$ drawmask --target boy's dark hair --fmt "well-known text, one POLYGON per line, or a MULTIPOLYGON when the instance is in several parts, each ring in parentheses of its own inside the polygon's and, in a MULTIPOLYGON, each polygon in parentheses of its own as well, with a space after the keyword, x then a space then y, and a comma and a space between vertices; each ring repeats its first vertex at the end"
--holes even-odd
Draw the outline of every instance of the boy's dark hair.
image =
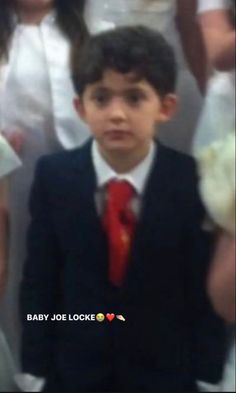
POLYGON ((82 95, 87 85, 93 83, 102 79, 103 74, 106 69, 111 69, 125 74, 130 72, 134 73, 135 77, 139 80, 143 79, 148 81, 161 97, 175 90, 177 68, 174 53, 171 47, 166 41, 161 34, 156 31, 143 26, 135 26, 133 27, 121 27, 104 32, 91 36, 77 54, 76 49, 72 56, 72 76, 76 92, 80 95, 82 95))

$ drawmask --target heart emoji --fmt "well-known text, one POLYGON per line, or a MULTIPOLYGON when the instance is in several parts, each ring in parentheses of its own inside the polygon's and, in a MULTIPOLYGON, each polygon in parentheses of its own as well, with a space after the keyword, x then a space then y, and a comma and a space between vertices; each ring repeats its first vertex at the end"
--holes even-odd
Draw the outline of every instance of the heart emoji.
POLYGON ((110 322, 115 318, 115 314, 113 313, 107 313, 106 316, 107 320, 110 322))

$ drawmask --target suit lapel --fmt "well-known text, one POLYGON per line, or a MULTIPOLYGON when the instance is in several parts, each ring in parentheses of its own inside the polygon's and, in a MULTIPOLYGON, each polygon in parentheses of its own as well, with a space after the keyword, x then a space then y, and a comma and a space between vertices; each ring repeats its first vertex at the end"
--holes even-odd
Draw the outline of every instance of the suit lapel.
MULTIPOLYGON (((127 274, 123 287, 137 287, 137 283, 142 281, 145 275, 143 271, 152 269, 153 259, 157 253, 157 249, 174 241, 179 234, 178 224, 180 223, 176 219, 176 209, 177 209, 173 192, 175 188, 173 177, 173 165, 166 148, 159 144, 153 167, 149 176, 144 194, 143 199, 140 217, 137 226, 127 274), (153 255, 153 258, 149 258, 148 255, 153 255)), ((74 224, 70 234, 75 237, 74 242, 78 244, 80 251, 84 256, 82 259, 89 261, 96 270, 96 274, 101 277, 107 274, 107 246, 106 239, 102 225, 96 209, 94 197, 96 189, 96 177, 91 158, 91 141, 85 145, 85 147, 74 158, 73 168, 74 200, 72 210, 72 221, 74 224)))

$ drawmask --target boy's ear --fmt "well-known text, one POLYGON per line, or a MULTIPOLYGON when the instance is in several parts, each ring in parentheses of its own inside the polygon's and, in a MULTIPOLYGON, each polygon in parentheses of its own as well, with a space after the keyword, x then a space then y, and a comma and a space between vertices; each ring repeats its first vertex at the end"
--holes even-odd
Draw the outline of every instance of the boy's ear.
POLYGON ((74 99, 73 104, 74 102, 74 107, 76 111, 79 115, 82 120, 86 122, 86 118, 84 106, 83 101, 80 97, 76 96, 74 99))
POLYGON ((178 106, 178 100, 177 95, 170 93, 169 92, 162 100, 162 106, 160 112, 160 116, 159 120, 163 123, 167 122, 168 121, 173 117, 177 110, 178 106))

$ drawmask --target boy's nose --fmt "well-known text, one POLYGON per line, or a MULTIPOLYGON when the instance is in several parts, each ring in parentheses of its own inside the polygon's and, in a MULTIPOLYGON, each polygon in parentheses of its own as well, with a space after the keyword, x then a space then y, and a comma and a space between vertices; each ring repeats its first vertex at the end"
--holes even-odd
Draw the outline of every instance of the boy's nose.
POLYGON ((109 117, 111 121, 116 122, 121 122, 125 120, 126 120, 126 112, 123 104, 117 101, 112 103, 111 104, 109 108, 109 117))

